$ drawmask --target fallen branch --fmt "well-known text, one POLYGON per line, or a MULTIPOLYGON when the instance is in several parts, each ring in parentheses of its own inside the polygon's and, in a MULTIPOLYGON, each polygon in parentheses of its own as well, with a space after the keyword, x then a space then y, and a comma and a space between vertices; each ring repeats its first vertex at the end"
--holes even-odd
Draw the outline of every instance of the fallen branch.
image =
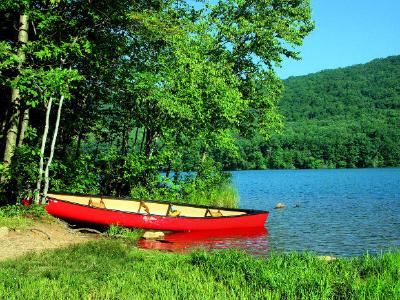
POLYGON ((36 231, 41 233, 47 236, 48 240, 52 240, 51 239, 50 235, 43 231, 43 230, 36 228, 31 228, 30 231, 34 232, 36 231))
POLYGON ((76 229, 70 229, 71 231, 76 232, 83 232, 85 231, 90 233, 103 234, 103 233, 95 229, 89 228, 78 228, 76 229))

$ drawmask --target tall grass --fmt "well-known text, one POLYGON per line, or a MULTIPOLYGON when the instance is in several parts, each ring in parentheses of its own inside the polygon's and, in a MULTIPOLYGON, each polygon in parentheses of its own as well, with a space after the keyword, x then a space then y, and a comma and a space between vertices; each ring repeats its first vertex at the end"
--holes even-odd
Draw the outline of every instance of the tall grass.
POLYGON ((367 255, 359 258, 340 259, 329 262, 322 261, 312 254, 273 255, 267 259, 257 259, 238 251, 228 251, 211 253, 199 252, 183 255, 142 250, 130 247, 118 240, 98 241, 45 253, 26 256, 20 259, 0 262, 0 299, 200 299, 398 299, 400 292, 400 251, 374 256, 367 255))
POLYGON ((107 230, 106 233, 109 237, 126 238, 136 241, 142 236, 145 231, 146 230, 133 228, 128 228, 115 225, 110 225, 107 230))
POLYGON ((159 200, 168 202, 172 202, 190 204, 233 208, 238 207, 239 198, 237 192, 230 182, 228 181, 212 187, 202 188, 197 188, 194 184, 190 187, 189 192, 183 192, 179 189, 173 190, 159 189, 159 188, 149 191, 144 188, 136 188, 131 191, 131 197, 135 199, 154 200, 159 200))
POLYGON ((239 199, 236 189, 229 183, 226 183, 221 186, 213 189, 209 191, 201 191, 197 190, 185 198, 185 202, 193 204, 205 205, 221 207, 234 208, 238 207, 239 199))

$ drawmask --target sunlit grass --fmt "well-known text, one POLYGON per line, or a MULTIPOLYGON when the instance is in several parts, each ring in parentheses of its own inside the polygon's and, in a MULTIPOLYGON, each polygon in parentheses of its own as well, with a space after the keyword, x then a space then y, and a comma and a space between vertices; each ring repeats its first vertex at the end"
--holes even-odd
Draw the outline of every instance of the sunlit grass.
POLYGON ((133 240, 135 241, 139 239, 143 234, 146 230, 133 228, 128 228, 115 225, 111 225, 107 230, 106 234, 110 237, 124 238, 128 238, 133 240))
POLYGON ((33 220, 31 219, 19 216, 8 217, 2 216, 0 214, 0 227, 6 227, 14 229, 26 229, 33 224, 33 220))
POLYGON ((8 205, 6 206, 0 207, 0 227, 6 227, 14 229, 25 229, 33 224, 33 220, 38 219, 42 221, 49 221, 54 219, 45 211, 44 205, 32 205, 28 206, 16 205, 8 205))
POLYGON ((186 198, 185 197, 185 202, 193 204, 222 207, 230 208, 234 208, 238 207, 239 198, 237 192, 234 187, 230 184, 225 184, 222 186, 214 189, 210 191, 197 191, 193 193, 186 198))
POLYGON ((181 299, 397 299, 400 294, 400 251, 374 256, 367 255, 359 258, 342 259, 326 262, 311 254, 272 255, 267 259, 258 259, 238 251, 227 251, 211 253, 200 252, 184 255, 151 251, 146 251, 131 247, 119 240, 98 241, 40 254, 31 254, 19 259, 0 262, 0 299, 181 299))

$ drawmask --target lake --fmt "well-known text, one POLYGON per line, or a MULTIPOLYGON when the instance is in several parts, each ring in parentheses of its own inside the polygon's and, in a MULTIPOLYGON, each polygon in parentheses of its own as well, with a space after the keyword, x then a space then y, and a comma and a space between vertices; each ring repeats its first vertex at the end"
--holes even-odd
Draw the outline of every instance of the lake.
POLYGON ((322 170, 287 170, 241 171, 233 172, 233 180, 240 197, 240 207, 270 210, 270 215, 266 225, 268 232, 267 239, 269 251, 302 251, 309 250, 320 254, 342 256, 354 256, 366 253, 376 253, 400 246, 400 168, 395 168, 386 169, 344 169, 322 170), (278 202, 282 202, 286 205, 286 209, 273 209, 278 202))
POLYGON ((400 246, 400 168, 376 169, 285 170, 232 171, 234 185, 238 191, 241 208, 269 210, 270 214, 264 228, 216 232, 173 233, 166 236, 166 242, 150 241, 141 241, 141 247, 174 251, 185 251, 195 248, 215 249, 228 248, 241 248, 255 255, 267 256, 271 252, 310 251, 322 255, 345 256, 357 256, 366 253, 376 254, 400 246), (279 201, 287 206, 283 209, 273 209, 279 201))

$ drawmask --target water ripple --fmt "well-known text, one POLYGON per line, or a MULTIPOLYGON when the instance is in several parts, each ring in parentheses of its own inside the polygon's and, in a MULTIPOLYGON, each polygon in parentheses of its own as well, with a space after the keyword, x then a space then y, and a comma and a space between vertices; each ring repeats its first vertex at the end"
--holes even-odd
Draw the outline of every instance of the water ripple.
POLYGON ((241 207, 267 210, 271 212, 267 226, 269 231, 268 244, 270 249, 281 251, 308 250, 323 254, 329 254, 341 256, 350 256, 363 254, 367 251, 371 253, 378 253, 400 245, 400 168, 391 169, 351 169, 329 170, 287 170, 243 171, 233 172, 234 183, 239 193, 241 207), (273 210, 277 202, 284 202, 288 207, 283 210, 273 210))

